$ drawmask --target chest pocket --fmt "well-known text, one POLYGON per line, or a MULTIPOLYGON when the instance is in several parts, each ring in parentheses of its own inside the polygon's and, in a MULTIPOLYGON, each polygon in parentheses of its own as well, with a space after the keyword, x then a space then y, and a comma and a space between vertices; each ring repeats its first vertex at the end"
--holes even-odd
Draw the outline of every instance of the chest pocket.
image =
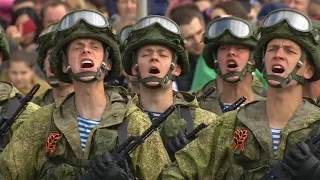
MULTIPOLYGON (((80 167, 87 168, 89 167, 89 161, 77 158, 73 152, 67 140, 54 124, 52 120, 49 126, 47 135, 49 139, 53 132, 58 133, 60 136, 54 148, 52 147, 53 152, 47 150, 46 156, 49 160, 42 166, 41 172, 40 179, 46 180, 57 179, 79 179, 82 172, 80 167)), ((94 132, 93 143, 91 144, 93 148, 93 156, 88 159, 95 159, 95 155, 100 155, 106 151, 111 151, 117 144, 121 144, 125 142, 127 138, 127 133, 128 119, 124 118, 123 122, 119 125, 108 128, 98 129, 94 132)), ((127 160, 121 166, 131 177, 131 169, 127 160)))
POLYGON ((260 179, 263 175, 269 168, 267 163, 269 159, 267 155, 259 144, 254 135, 248 128, 243 125, 237 124, 234 134, 233 151, 232 156, 233 156, 231 169, 228 175, 230 177, 243 180, 249 180, 260 179))

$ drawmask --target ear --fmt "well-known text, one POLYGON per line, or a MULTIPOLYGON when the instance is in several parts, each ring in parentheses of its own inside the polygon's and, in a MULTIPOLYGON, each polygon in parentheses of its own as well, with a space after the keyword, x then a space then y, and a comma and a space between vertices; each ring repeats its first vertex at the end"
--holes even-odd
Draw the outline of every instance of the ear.
POLYGON ((107 72, 108 70, 109 72, 112 68, 112 63, 111 59, 108 59, 106 65, 107 72))
POLYGON ((138 69, 138 64, 133 64, 131 68, 132 75, 136 77, 138 76, 138 72, 139 68, 138 69))
POLYGON ((313 76, 315 72, 315 70, 313 66, 312 65, 308 65, 303 75, 304 78, 307 79, 311 79, 313 76))
POLYGON ((172 72, 173 75, 177 77, 180 76, 180 75, 182 71, 181 66, 176 64, 174 70, 172 72))

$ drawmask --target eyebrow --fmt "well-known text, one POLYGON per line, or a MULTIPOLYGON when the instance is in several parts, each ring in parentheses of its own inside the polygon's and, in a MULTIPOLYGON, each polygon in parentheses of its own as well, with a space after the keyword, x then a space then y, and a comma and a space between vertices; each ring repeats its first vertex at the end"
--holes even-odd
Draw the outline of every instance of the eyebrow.
MULTIPOLYGON (((297 48, 291 45, 284 45, 281 47, 288 49, 292 49, 297 50, 297 48)), ((279 48, 280 46, 276 44, 270 44, 272 45, 268 45, 267 48, 273 47, 274 48, 279 48)))
POLYGON ((149 53, 153 52, 164 53, 162 52, 169 53, 171 52, 166 49, 161 48, 157 48, 156 50, 152 48, 145 48, 147 49, 142 49, 141 52, 149 52, 149 53))

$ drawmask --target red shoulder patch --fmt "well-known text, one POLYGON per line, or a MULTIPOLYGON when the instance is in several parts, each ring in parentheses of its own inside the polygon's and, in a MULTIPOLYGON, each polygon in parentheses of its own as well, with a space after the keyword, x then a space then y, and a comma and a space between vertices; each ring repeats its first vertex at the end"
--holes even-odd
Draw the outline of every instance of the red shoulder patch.
POLYGON ((245 142, 248 136, 248 130, 243 130, 239 129, 235 131, 234 137, 233 150, 236 151, 239 147, 241 151, 244 151, 245 149, 245 142))
POLYGON ((58 132, 54 131, 53 132, 52 131, 48 137, 46 144, 46 149, 45 153, 46 155, 49 151, 50 155, 54 155, 53 154, 56 150, 56 146, 58 141, 61 139, 61 135, 58 132))

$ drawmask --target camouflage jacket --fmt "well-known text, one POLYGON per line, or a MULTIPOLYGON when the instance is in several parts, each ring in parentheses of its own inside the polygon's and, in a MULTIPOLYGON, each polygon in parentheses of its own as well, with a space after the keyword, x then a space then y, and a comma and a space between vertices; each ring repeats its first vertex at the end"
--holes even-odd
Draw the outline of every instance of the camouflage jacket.
MULTIPOLYGON (((184 92, 174 92, 174 104, 177 108, 166 120, 161 127, 160 132, 163 141, 166 146, 167 139, 175 136, 182 131, 187 133, 191 131, 196 127, 202 123, 208 125, 216 121, 217 115, 208 111, 201 109, 198 105, 196 98, 188 93, 184 92), (188 120, 183 118, 189 118, 182 113, 190 113, 192 120, 192 124, 187 125, 188 120), (188 112, 184 111, 186 108, 188 112)), ((133 101, 139 106, 138 96, 133 97, 133 101)), ((145 118, 149 118, 147 114, 145 114, 145 118)))
POLYGON ((52 89, 48 89, 47 91, 40 95, 34 98, 33 98, 32 102, 42 107, 46 105, 48 105, 54 103, 53 92, 52 94, 52 89))
MULTIPOLYGON (((204 109, 219 115, 223 114, 222 110, 221 109, 219 97, 219 93, 217 89, 216 88, 216 82, 217 81, 213 80, 209 82, 198 91, 194 93, 197 98, 199 102, 199 106, 204 109)), ((263 100, 266 95, 266 90, 262 87, 256 85, 252 85, 253 90, 255 94, 255 100, 263 100)))
MULTIPOLYGON (((41 108, 33 117, 32 121, 23 124, 10 143, 0 158, 0 179, 4 179, 8 180, 15 179, 62 179, 66 180, 71 179, 78 179, 84 171, 75 166, 79 159, 95 159, 96 156, 112 149, 116 146, 118 134, 117 127, 122 123, 124 118, 128 120, 127 129, 127 134, 135 136, 140 135, 151 125, 149 118, 145 118, 145 114, 141 112, 138 108, 131 103, 126 91, 122 88, 116 87, 107 87, 106 91, 109 101, 108 106, 103 115, 99 124, 93 128, 88 138, 87 145, 85 151, 82 150, 74 101, 74 92, 62 100, 57 101, 53 104, 41 108)), ((163 145, 159 132, 155 132, 131 154, 130 160, 133 174, 141 180, 157 179, 162 169, 169 164, 170 160, 163 145)))
POLYGON ((320 115, 320 109, 304 100, 290 120, 287 126, 282 129, 280 139, 278 150, 274 153, 273 149, 272 136, 271 131, 267 122, 265 112, 265 101, 257 101, 246 105, 238 111, 234 111, 226 113, 218 118, 218 123, 207 128, 201 132, 197 140, 192 142, 182 150, 176 153, 177 163, 164 171, 162 178, 166 180, 176 179, 183 180, 181 179, 222 180, 257 180, 262 178, 268 171, 270 167, 268 163, 271 160, 281 160, 285 152, 289 149, 295 147, 297 142, 308 139, 315 135, 319 125, 320 115))
MULTIPOLYGON (((25 121, 31 117, 28 117, 36 111, 36 110, 40 108, 38 105, 32 103, 28 103, 27 107, 26 108, 16 120, 12 126, 10 132, 2 139, 2 143, 0 145, 0 152, 2 151, 1 149, 3 149, 9 142, 14 131, 15 132, 21 124, 25 121)), ((0 120, 7 111, 7 106, 19 91, 10 84, 5 82, 1 82, 0 80, 0 120)))

